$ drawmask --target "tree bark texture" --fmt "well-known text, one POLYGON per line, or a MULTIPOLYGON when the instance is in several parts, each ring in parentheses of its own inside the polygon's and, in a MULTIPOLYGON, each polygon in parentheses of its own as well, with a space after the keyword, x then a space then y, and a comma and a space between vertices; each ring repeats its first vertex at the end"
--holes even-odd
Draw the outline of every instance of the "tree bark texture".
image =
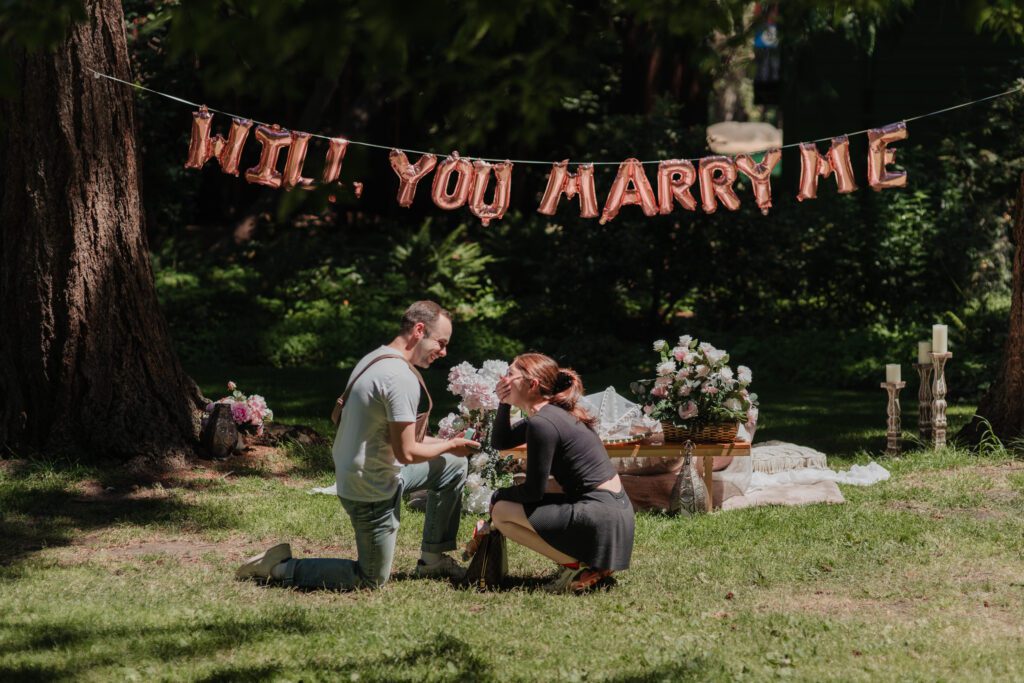
POLYGON ((177 360, 157 301, 142 209, 132 89, 92 75, 88 67, 131 81, 121 0, 86 0, 87 21, 71 27, 65 41, 54 50, 20 54, 14 66, 20 95, 0 103, 4 124, 3 180, 0 208, 0 442, 8 453, 42 453, 124 459, 140 456, 158 457, 191 451, 198 435, 194 415, 200 394, 177 360))
MULTIPOLYGON (((1012 233, 1014 248, 1009 332, 1004 346, 1001 364, 995 381, 980 402, 977 414, 990 422, 994 433, 1003 441, 1024 436, 1024 173, 1019 181, 1012 233)), ((976 417, 960 434, 969 441, 977 443, 986 432, 986 426, 976 417)))

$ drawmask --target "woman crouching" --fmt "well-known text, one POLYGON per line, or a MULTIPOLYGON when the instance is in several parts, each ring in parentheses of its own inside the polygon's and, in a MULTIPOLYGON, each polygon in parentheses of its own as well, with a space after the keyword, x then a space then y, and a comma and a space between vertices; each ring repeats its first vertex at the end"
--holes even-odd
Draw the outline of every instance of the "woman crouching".
POLYGON ((576 371, 560 367, 552 358, 531 352, 517 357, 496 387, 500 403, 492 433, 492 447, 503 450, 527 444, 527 470, 525 483, 497 490, 492 498, 492 524, 511 540, 541 554, 562 566, 558 576, 544 587, 551 592, 583 592, 617 571, 628 569, 632 550, 635 520, 632 505, 598 435, 592 430, 596 421, 578 403, 583 394, 583 385, 576 371), (528 418, 512 426, 510 422, 510 405, 518 406, 528 418), (548 491, 549 474, 559 485, 548 491))

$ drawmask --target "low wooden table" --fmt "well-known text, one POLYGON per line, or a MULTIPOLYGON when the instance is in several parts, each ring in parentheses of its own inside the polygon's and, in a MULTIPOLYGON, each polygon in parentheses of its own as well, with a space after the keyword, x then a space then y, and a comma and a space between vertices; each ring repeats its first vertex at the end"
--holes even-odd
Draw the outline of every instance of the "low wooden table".
MULTIPOLYGON (((707 503, 707 511, 711 512, 713 508, 712 484, 713 476, 713 458, 726 456, 741 457, 751 455, 751 443, 739 440, 729 443, 696 443, 693 450, 694 457, 703 457, 703 477, 708 490, 707 503)), ((683 443, 667 443, 660 445, 641 444, 624 444, 606 445, 606 449, 610 457, 617 458, 635 457, 682 458, 685 454, 683 443)), ((526 459, 526 450, 523 446, 515 449, 501 451, 502 455, 510 456, 520 459, 526 459)))

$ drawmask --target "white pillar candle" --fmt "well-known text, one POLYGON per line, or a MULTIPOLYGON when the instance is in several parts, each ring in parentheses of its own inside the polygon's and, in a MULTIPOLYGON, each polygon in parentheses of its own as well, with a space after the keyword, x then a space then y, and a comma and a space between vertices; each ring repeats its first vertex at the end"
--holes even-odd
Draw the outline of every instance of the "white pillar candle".
POLYGON ((946 325, 936 324, 932 326, 932 353, 947 353, 948 349, 948 329, 946 325))
POLYGON ((899 383, 901 380, 901 365, 897 364, 886 364, 886 383, 899 383))
POLYGON ((931 354, 932 350, 932 343, 928 341, 918 341, 918 364, 931 364, 932 362, 931 354))

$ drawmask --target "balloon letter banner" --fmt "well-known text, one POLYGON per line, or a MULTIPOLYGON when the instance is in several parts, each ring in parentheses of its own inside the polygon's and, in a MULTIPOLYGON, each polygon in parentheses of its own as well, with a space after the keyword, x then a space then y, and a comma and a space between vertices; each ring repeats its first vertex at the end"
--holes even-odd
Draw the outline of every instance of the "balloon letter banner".
POLYGON ((849 155, 849 142, 846 136, 833 137, 827 158, 820 155, 814 143, 800 143, 801 167, 799 190, 797 197, 798 201, 816 198, 818 176, 828 177, 834 170, 839 194, 851 193, 857 190, 849 155))
POLYGON ((666 160, 659 164, 657 180, 659 212, 664 215, 670 214, 674 207, 674 202, 678 202, 685 210, 696 211, 697 203, 690 189, 697 182, 697 173, 692 163, 686 160, 666 160))
POLYGON ((901 122, 868 131, 869 152, 868 159, 868 173, 869 185, 877 191, 887 188, 898 187, 904 187, 907 182, 906 171, 896 172, 886 170, 885 166, 894 163, 895 157, 895 150, 886 147, 888 143, 907 138, 908 134, 905 123, 901 122))
POLYGON ((220 134, 211 138, 210 133, 213 116, 204 104, 198 112, 193 113, 193 122, 187 160, 184 168, 201 169, 209 159, 216 158, 223 172, 237 176, 239 175, 239 164, 242 150, 252 124, 250 120, 234 118, 226 141, 220 134))
POLYGON ((404 152, 394 149, 390 152, 390 162, 393 169, 398 176, 400 181, 397 198, 399 205, 403 207, 409 207, 413 202, 418 182, 427 174, 433 170, 436 164, 436 156, 429 154, 425 154, 414 164, 410 164, 404 152))
POLYGON ((728 210, 735 211, 740 207, 740 201, 732 186, 737 176, 737 170, 733 160, 723 156, 704 157, 699 161, 700 191, 703 209, 706 213, 711 214, 717 211, 717 200, 721 202, 728 210))
POLYGON ((582 164, 577 166, 577 173, 571 174, 567 172, 568 159, 559 162, 555 162, 552 166, 545 192, 538 209, 539 213, 546 215, 554 215, 561 195, 565 194, 566 198, 571 199, 578 194, 580 198, 581 218, 594 218, 598 216, 597 202, 593 176, 594 168, 592 164, 582 164))
MULTIPOLYGON (((579 197, 580 218, 599 218, 602 225, 615 219, 623 206, 638 205, 645 216, 669 215, 679 206, 688 211, 716 212, 720 204, 730 211, 738 210, 741 203, 734 186, 740 172, 749 179, 757 207, 766 216, 772 207, 771 174, 783 157, 780 147, 765 151, 759 163, 748 153, 732 158, 718 155, 701 158, 696 166, 688 159, 671 159, 658 162, 656 186, 653 190, 644 168, 645 163, 632 157, 621 162, 602 210, 598 210, 593 163, 577 164, 574 174, 568 171, 569 159, 553 163, 537 212, 553 217, 563 196, 569 200, 579 197)), ((436 207, 450 211, 467 205, 484 226, 503 218, 510 205, 513 164, 508 160, 498 163, 480 158, 464 159, 456 150, 439 163, 435 154, 425 153, 413 164, 401 149, 390 150, 390 164, 399 181, 397 201, 401 207, 411 207, 420 181, 433 171, 431 198, 436 207), (491 201, 485 200, 494 178, 491 201)), ((261 147, 259 163, 244 172, 247 182, 285 190, 314 188, 314 179, 301 175, 312 137, 325 138, 328 146, 319 184, 338 184, 349 144, 375 146, 368 143, 287 130, 278 125, 257 124, 253 135, 261 147), (286 156, 282 172, 277 169, 282 150, 286 156)), ((185 169, 201 169, 212 159, 216 159, 223 173, 238 175, 244 145, 255 122, 233 117, 227 137, 212 134, 213 113, 204 105, 193 113, 185 169)), ((838 194, 857 191, 847 135, 833 137, 827 153, 822 156, 815 142, 799 143, 801 167, 797 200, 816 199, 820 177, 835 175, 838 194)), ((907 171, 886 168, 895 163, 896 151, 888 146, 909 136, 905 121, 866 131, 868 140, 867 180, 874 190, 907 186, 907 171)), ((356 199, 362 195, 363 183, 351 183, 356 199)), ((337 201, 332 193, 327 201, 337 201)))
POLYGON ((652 216, 658 214, 658 208, 654 193, 639 160, 631 158, 622 162, 607 199, 599 222, 603 225, 617 216, 622 205, 639 205, 646 216, 652 216))
POLYGON ((494 219, 500 220, 504 215, 509 205, 512 165, 509 161, 495 165, 480 160, 473 162, 473 178, 470 202, 470 211, 479 218, 485 227, 494 219), (492 203, 485 203, 484 198, 490 179, 492 170, 495 176, 496 182, 492 203))
POLYGON ((735 161, 737 168, 751 179, 756 203, 763 215, 767 215, 772 205, 771 200, 771 188, 770 177, 773 169, 781 158, 781 149, 775 149, 765 152, 763 160, 756 164, 750 155, 744 154, 736 157, 735 161))

